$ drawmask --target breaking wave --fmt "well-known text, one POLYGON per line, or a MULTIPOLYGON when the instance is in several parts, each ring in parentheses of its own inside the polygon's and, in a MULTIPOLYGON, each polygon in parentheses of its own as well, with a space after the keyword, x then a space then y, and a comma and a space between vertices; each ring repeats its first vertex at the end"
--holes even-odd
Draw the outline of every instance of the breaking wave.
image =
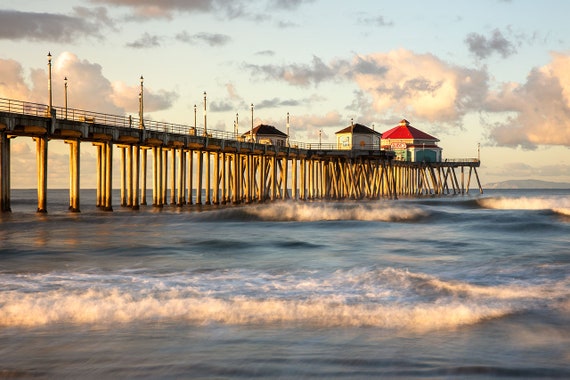
POLYGON ((362 270, 339 271, 328 274, 310 272, 273 274, 237 270, 209 273, 183 273, 166 277, 131 274, 115 275, 60 274, 3 276, 8 289, 0 294, 0 326, 35 327, 56 324, 83 324, 103 326, 141 322, 175 322, 201 325, 215 323, 233 325, 250 325, 291 324, 324 327, 358 327, 365 326, 422 331, 463 326, 547 305, 552 302, 568 304, 560 294, 566 294, 567 283, 525 286, 483 286, 444 280, 429 275, 388 268, 381 270, 362 270))
POLYGON ((411 222, 423 219, 430 214, 421 207, 398 203, 378 202, 367 202, 341 203, 321 202, 309 203, 285 202, 244 207, 223 209, 215 212, 202 214, 199 218, 210 219, 244 219, 275 222, 284 221, 306 222, 329 221, 368 221, 391 222, 411 222))
POLYGON ((484 198, 477 201, 481 207, 490 209, 513 210, 550 210, 554 212, 567 215, 570 211, 570 197, 494 197, 492 198, 484 198))

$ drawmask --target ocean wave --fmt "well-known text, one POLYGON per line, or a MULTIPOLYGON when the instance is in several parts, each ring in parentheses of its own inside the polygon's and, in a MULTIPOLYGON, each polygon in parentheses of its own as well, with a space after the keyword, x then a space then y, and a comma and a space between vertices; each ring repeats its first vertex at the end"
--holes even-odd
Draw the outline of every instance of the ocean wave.
POLYGON ((420 207, 411 205, 382 202, 356 202, 352 203, 342 202, 320 202, 308 203, 284 202, 244 207, 240 207, 214 211, 197 215, 198 218, 209 220, 229 219, 266 221, 275 222, 291 222, 348 221, 410 222, 417 221, 429 215, 428 211, 420 207))
POLYGON ((526 197, 496 197, 479 199, 477 201, 481 207, 490 209, 513 210, 552 210, 556 212, 563 213, 566 211, 570 210, 570 197, 564 197, 560 196, 556 197, 539 196, 533 197, 526 197))
POLYGON ((565 216, 570 216, 570 207, 564 208, 560 208, 556 207, 558 208, 553 208, 552 211, 557 214, 559 214, 565 216))
POLYGON ((555 284, 485 286, 446 280, 429 275, 391 268, 379 269, 361 269, 330 273, 310 272, 274 274, 245 271, 198 272, 164 276, 152 276, 132 273, 119 275, 55 274, 2 277, 6 290, 0 293, 0 326, 35 327, 56 324, 82 324, 112 327, 117 324, 126 324, 138 322, 169 322, 195 324, 266 325, 278 323, 325 327, 373 327, 422 331, 454 328, 537 308, 552 307, 568 308, 567 291, 568 281, 555 284))

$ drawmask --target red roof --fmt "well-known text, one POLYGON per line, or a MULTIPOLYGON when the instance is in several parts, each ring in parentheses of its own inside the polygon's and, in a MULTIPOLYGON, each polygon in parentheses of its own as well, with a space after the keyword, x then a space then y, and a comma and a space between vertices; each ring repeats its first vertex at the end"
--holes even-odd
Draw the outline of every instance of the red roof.
POLYGON ((404 118, 399 125, 387 131, 382 134, 382 139, 407 139, 424 140, 428 140, 439 141, 437 138, 417 129, 409 124, 409 122, 404 118))

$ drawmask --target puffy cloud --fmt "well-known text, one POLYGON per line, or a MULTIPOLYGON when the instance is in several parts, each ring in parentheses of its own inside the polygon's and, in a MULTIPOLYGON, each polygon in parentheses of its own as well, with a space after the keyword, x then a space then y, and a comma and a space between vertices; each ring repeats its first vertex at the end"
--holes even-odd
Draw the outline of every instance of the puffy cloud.
MULTIPOLYGON (((104 76, 100 65, 79 59, 75 54, 64 52, 52 60, 52 85, 53 101, 55 106, 61 106, 64 102, 64 78, 68 77, 68 106, 75 109, 94 110, 98 112, 121 115, 127 112, 138 113, 138 95, 140 91, 139 83, 129 86, 119 82, 113 83, 104 76)), ((31 70, 28 84, 21 65, 14 60, 0 60, 0 96, 3 97, 47 104, 47 70, 41 69, 31 70)), ((145 88, 144 98, 146 111, 150 112, 169 108, 177 97, 177 93, 161 90, 155 91, 145 88)))
POLYGON ((550 64, 540 68, 533 69, 524 84, 512 83, 505 84, 500 91, 490 94, 486 104, 486 109, 492 112, 509 114, 506 121, 498 123, 490 130, 490 138, 500 145, 511 146, 519 146, 529 149, 533 149, 540 145, 557 145, 570 146, 570 55, 558 53, 552 53, 552 60, 550 64))
POLYGON ((312 114, 308 115, 291 115, 290 122, 292 130, 308 132, 310 136, 314 136, 318 133, 318 129, 325 127, 337 127, 346 124, 343 119, 344 119, 338 111, 331 111, 323 115, 316 115, 312 114))
POLYGON ((30 91, 24 81, 24 73, 21 64, 13 60, 4 60, 0 59, 0 97, 7 98, 11 98, 21 100, 30 100, 30 91))
POLYGON ((371 95, 373 99, 373 107, 376 112, 383 114, 390 114, 433 122, 459 124, 462 118, 467 112, 478 109, 486 94, 488 87, 488 76, 485 71, 452 66, 429 54, 416 54, 407 50, 402 49, 385 53, 377 53, 362 57, 355 57, 353 77, 361 90, 371 95))
POLYGON ((467 44, 470 52, 480 59, 486 58, 496 52, 500 54, 504 59, 517 52, 513 43, 509 41, 505 38, 500 30, 494 29, 490 38, 488 38, 480 34, 475 33, 471 33, 466 37, 465 41, 467 44))
POLYGON ((99 8, 91 10, 82 7, 74 8, 75 13, 71 15, 56 14, 48 13, 24 12, 12 10, 0 10, 0 39, 20 40, 25 39, 36 41, 55 41, 69 43, 80 37, 92 36, 101 37, 100 30, 103 25, 112 26, 112 21, 108 18, 104 8, 99 8), (96 21, 92 22, 94 18, 85 16, 95 16, 96 21))

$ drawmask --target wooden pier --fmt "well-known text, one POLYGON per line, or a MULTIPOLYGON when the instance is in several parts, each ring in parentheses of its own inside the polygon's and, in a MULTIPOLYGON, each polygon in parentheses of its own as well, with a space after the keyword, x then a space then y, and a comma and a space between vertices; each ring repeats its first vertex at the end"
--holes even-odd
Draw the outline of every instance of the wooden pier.
POLYGON ((117 149, 120 155, 120 206, 136 209, 147 204, 147 187, 152 187, 152 205, 156 207, 167 205, 181 206, 195 204, 237 204, 289 199, 308 200, 373 199, 468 193, 473 174, 481 193, 482 189, 476 169, 480 164, 478 159, 454 160, 430 163, 416 163, 395 160, 393 152, 376 149, 340 150, 318 144, 295 143, 287 147, 240 141, 234 133, 139 119, 128 116, 116 116, 81 110, 61 108, 7 99, 0 99, 0 211, 11 211, 10 197, 11 187, 10 175, 11 163, 10 140, 19 137, 33 138, 36 144, 38 212, 47 212, 48 145, 50 140, 62 140, 69 145, 69 211, 80 212, 80 152, 82 143, 90 143, 96 147, 97 156, 96 175, 96 205, 104 210, 112 211, 113 169, 113 157, 117 149), (152 158, 152 183, 147 181, 148 155, 152 158))

